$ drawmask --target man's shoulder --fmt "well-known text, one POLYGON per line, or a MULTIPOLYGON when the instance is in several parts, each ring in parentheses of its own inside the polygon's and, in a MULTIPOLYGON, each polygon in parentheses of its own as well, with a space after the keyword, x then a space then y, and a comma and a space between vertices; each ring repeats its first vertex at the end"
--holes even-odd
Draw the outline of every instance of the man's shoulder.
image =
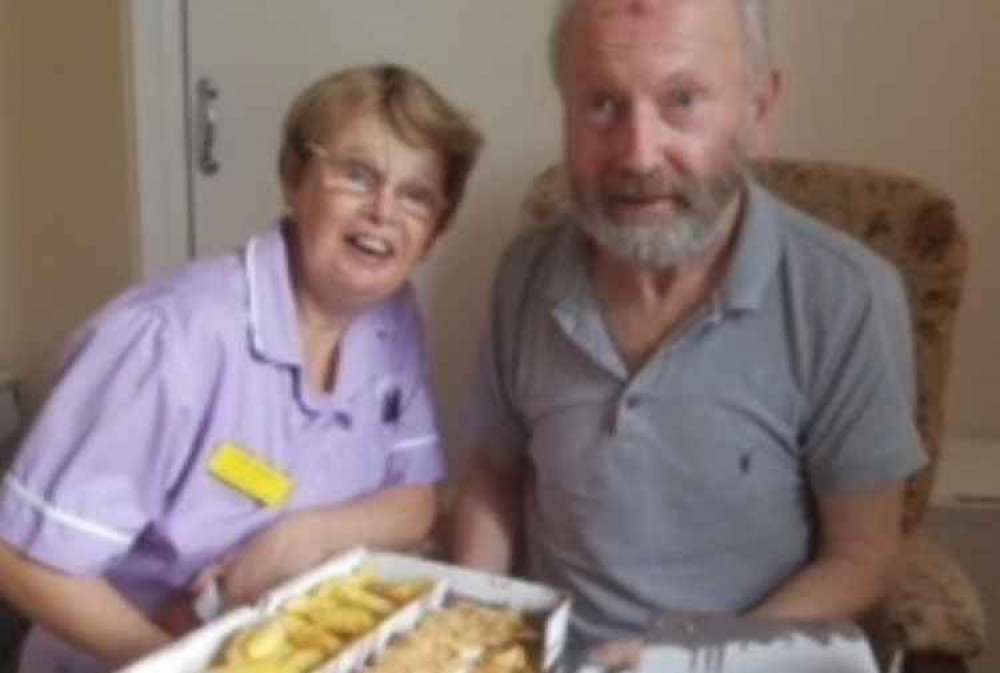
POLYGON ((520 232, 515 236, 507 246, 502 257, 502 264, 516 267, 532 259, 545 259, 550 257, 555 248, 557 243, 567 236, 569 232, 569 228, 573 226, 568 216, 563 216, 556 219, 520 232))
POLYGON ((783 242, 783 269, 791 282, 799 284, 820 295, 833 294, 842 297, 853 295, 860 299, 888 292, 895 292, 901 282, 899 271, 893 264, 856 237, 768 192, 771 201, 770 211, 780 229, 783 242))
POLYGON ((565 251, 570 242, 573 224, 567 217, 560 217, 555 220, 519 233, 507 246, 500 259, 497 274, 497 280, 499 284, 506 286, 523 284, 542 273, 551 273, 557 270, 553 268, 560 266, 559 251, 565 251))

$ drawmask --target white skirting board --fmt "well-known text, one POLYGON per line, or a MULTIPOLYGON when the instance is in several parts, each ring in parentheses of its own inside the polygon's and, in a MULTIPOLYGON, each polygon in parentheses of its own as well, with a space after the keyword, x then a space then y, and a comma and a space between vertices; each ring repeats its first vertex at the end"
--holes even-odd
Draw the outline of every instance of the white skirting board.
POLYGON ((942 459, 932 498, 933 505, 943 507, 1000 507, 1000 439, 986 438, 954 437, 946 440, 942 459))

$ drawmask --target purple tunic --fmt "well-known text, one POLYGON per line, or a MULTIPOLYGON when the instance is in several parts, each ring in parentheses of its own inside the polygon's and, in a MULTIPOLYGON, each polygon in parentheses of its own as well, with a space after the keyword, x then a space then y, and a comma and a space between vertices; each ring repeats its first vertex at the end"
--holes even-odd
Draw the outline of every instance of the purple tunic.
MULTIPOLYGON (((412 289, 407 286, 354 321, 342 339, 336 387, 330 395, 317 394, 307 386, 284 237, 279 226, 250 240, 244 252, 193 264, 172 277, 138 287, 112 302, 78 333, 56 385, 24 443, 0 493, 0 537, 36 561, 71 575, 102 576, 147 614, 187 586, 197 572, 284 514, 304 508, 343 503, 394 485, 430 485, 445 477, 445 466, 427 384, 421 324, 412 289), (210 475, 208 463, 223 444, 233 444, 293 478, 293 494, 283 508, 269 509, 210 475)), ((102 667, 36 628, 25 647, 22 671, 101 671, 102 667)))

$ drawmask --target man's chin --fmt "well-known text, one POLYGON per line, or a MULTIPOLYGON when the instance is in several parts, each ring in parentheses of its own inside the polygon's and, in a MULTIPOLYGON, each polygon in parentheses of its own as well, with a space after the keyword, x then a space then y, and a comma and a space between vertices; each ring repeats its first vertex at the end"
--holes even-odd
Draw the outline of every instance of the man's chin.
POLYGON ((685 211, 675 201, 667 199, 646 203, 619 203, 604 206, 599 215, 604 219, 620 226, 640 226, 647 225, 668 227, 677 218, 685 215, 685 211))
POLYGON ((672 208, 641 209, 637 208, 631 209, 618 208, 614 209, 603 209, 587 217, 593 217, 598 221, 603 222, 605 226, 612 226, 620 229, 633 231, 640 230, 665 230, 672 227, 682 215, 672 208))
POLYGON ((677 215, 668 218, 654 217, 612 217, 606 213, 594 217, 585 215, 580 224, 583 231, 600 250, 618 259, 642 268, 653 270, 665 270, 697 261, 712 247, 722 232, 718 227, 718 221, 710 221, 677 215))

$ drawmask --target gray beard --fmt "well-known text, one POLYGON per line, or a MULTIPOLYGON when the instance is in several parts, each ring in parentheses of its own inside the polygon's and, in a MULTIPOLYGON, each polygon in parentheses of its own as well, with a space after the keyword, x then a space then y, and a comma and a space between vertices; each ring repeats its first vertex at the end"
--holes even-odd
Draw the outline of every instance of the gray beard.
POLYGON ((577 198, 576 218, 583 232, 601 248, 619 259, 649 270, 664 270, 677 267, 697 259, 722 240, 729 231, 731 223, 725 215, 726 207, 738 194, 745 182, 745 172, 740 166, 699 184, 683 188, 684 209, 671 216, 643 216, 619 220, 607 213, 605 208, 593 198, 577 198))

